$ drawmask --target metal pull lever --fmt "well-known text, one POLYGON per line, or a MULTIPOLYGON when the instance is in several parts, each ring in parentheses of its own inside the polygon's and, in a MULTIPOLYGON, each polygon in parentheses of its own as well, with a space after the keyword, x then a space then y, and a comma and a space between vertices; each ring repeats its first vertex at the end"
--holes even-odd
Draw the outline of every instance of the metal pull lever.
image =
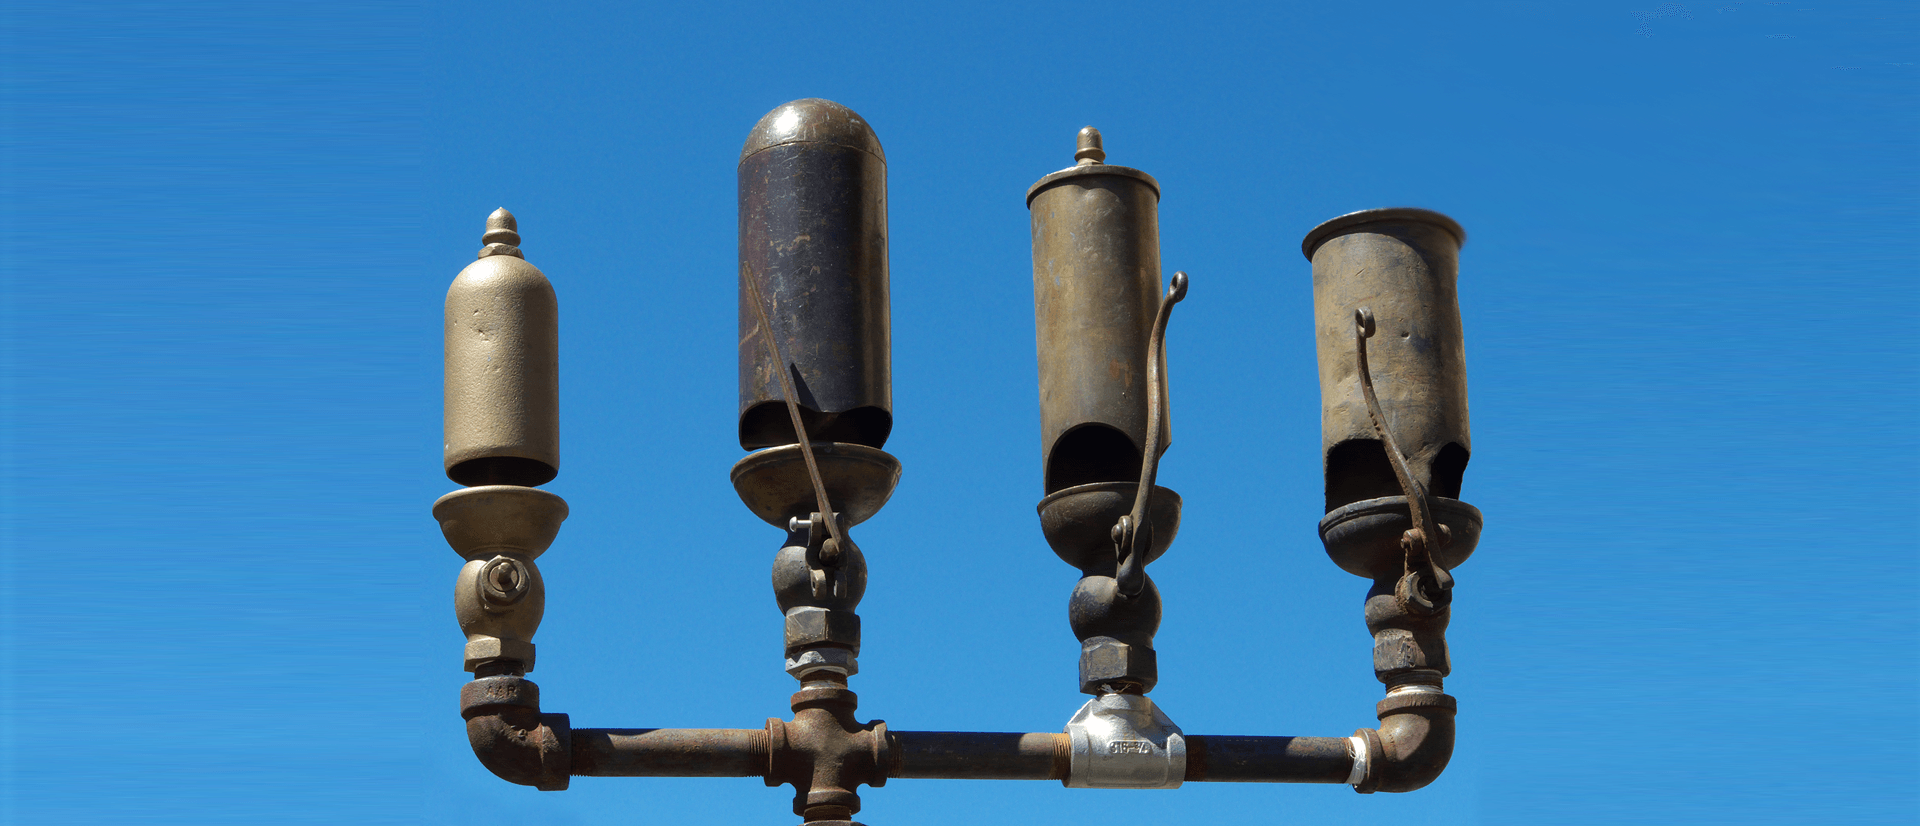
MULTIPOLYGON (((838 515, 830 505, 819 469, 800 413, 795 389, 788 364, 783 358, 752 268, 743 265, 742 279, 748 290, 760 327, 777 368, 785 401, 815 495, 818 509, 813 516, 824 523, 827 537, 818 552, 817 559, 826 568, 838 567, 843 546, 853 546, 839 525, 838 515)), ((810 547, 809 562, 815 561, 815 555, 810 547)), ((814 588, 817 596, 821 587, 816 583, 814 588)), ((814 568, 817 580, 819 568, 814 568)))
POLYGON ((1358 376, 1372 424, 1382 440, 1385 451, 1408 502, 1414 527, 1403 534, 1401 544, 1406 553, 1406 574, 1396 592, 1428 609, 1436 608, 1449 600, 1453 581, 1448 571, 1434 561, 1434 552, 1451 544, 1450 530, 1434 522, 1427 491, 1412 475, 1405 458, 1389 430, 1370 377, 1366 340, 1375 333, 1375 320, 1369 308, 1361 307, 1355 310, 1355 335, 1358 376), (1432 584, 1434 591, 1429 593, 1422 586, 1432 584))
MULTIPOLYGON (((832 556, 828 556, 828 546, 831 541, 820 513, 814 512, 807 518, 791 517, 788 526, 789 532, 806 531, 805 561, 809 572, 811 593, 815 599, 822 600, 836 597, 845 598, 849 596, 851 589, 846 568, 839 564, 841 557, 839 547, 834 547, 832 556)), ((833 514, 836 520, 842 518, 843 514, 833 514)))
POLYGON ((1186 296, 1189 278, 1185 272, 1177 271, 1160 303, 1150 335, 1147 371, 1149 420, 1140 481, 1131 513, 1121 517, 1111 531, 1118 559, 1117 581, 1119 593, 1125 597, 1137 596, 1145 586, 1144 561, 1150 550, 1153 535, 1152 526, 1147 519, 1147 510, 1155 480, 1159 458, 1159 441, 1165 415, 1165 336, 1172 308, 1186 296))

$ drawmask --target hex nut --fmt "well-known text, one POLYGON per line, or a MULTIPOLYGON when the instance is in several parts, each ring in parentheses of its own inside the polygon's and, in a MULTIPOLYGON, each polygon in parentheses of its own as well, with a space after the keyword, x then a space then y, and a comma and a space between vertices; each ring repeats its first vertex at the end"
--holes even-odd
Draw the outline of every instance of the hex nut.
POLYGON ((1125 684, 1136 686, 1143 693, 1157 684, 1157 657, 1153 648, 1120 642, 1106 637, 1095 637, 1084 642, 1080 662, 1080 689, 1082 693, 1097 695, 1110 692, 1103 690, 1103 685, 1118 690, 1125 684))
POLYGON ((524 563, 510 556, 499 555, 486 562, 477 577, 479 593, 484 610, 497 613, 505 612, 526 597, 531 589, 533 577, 529 569, 531 563, 524 563))
POLYGON ((803 650, 795 656, 787 657, 785 671, 798 680, 811 671, 829 671, 852 677, 859 672, 856 653, 844 648, 826 647, 803 650))
POLYGON ((486 662, 501 659, 509 659, 521 662, 523 672, 533 671, 535 660, 535 645, 529 641, 485 636, 475 636, 469 638, 465 648, 465 670, 472 672, 486 662))
POLYGON ((860 619, 854 611, 812 607, 795 607, 785 614, 785 649, 790 656, 800 649, 820 645, 843 646, 857 655, 860 644, 860 619))
POLYGON ((481 636, 530 640, 537 630, 543 617, 545 602, 544 583, 537 565, 530 560, 516 555, 497 555, 490 557, 473 559, 464 564, 456 579, 455 598, 455 614, 462 632, 470 638, 481 636), (494 578, 488 574, 502 574, 511 570, 516 583, 488 582, 494 578), (489 584, 511 584, 516 594, 496 588, 490 589, 489 584))
POLYGON ((1421 634, 1404 629, 1384 628, 1374 634, 1373 665, 1377 678, 1389 683, 1389 676, 1413 670, 1426 670, 1436 672, 1442 678, 1450 673, 1450 662, 1445 638, 1438 634, 1421 634))

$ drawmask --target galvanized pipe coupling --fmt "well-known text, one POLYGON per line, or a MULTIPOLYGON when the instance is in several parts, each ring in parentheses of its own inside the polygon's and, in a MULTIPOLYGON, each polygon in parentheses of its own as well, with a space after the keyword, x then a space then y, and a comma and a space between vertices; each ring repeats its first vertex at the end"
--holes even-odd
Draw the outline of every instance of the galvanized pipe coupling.
POLYGON ((1071 743, 1070 770, 1065 785, 1074 788, 1178 789, 1187 774, 1187 749, 1181 730, 1148 697, 1123 694, 1105 694, 1086 702, 1065 727, 1071 743))

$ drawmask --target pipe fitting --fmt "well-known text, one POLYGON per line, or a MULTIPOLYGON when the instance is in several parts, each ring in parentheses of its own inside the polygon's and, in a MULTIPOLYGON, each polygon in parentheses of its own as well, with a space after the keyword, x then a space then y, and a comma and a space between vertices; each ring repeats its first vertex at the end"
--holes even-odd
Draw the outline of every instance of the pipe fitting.
POLYGON ((535 663, 535 647, 532 641, 543 617, 545 604, 544 583, 536 564, 529 558, 515 552, 472 558, 462 568, 456 580, 455 597, 455 617, 467 639, 463 668, 473 672, 482 665, 495 660, 513 660, 519 662, 521 672, 531 671, 535 663))
POLYGON ((566 502, 555 494, 529 487, 497 485, 468 488, 441 496, 432 509, 450 546, 466 560, 456 578, 454 601, 456 619, 467 640, 463 668, 475 674, 504 667, 523 673, 533 669, 535 661, 533 638, 544 615, 545 585, 535 560, 550 546, 568 512, 566 502))
POLYGON ((1373 665, 1376 678, 1390 686, 1412 683, 1437 683, 1452 671, 1444 634, 1450 621, 1450 608, 1443 606, 1431 611, 1421 611, 1397 594, 1398 579, 1384 578, 1375 582, 1364 605, 1364 615, 1367 627, 1374 638, 1373 665))
POLYGON ((805 606, 798 606, 785 611, 784 639, 786 650, 791 658, 806 649, 824 646, 846 648, 856 655, 859 651, 861 636, 860 617, 852 610, 805 606))
POLYGON ((1396 685, 1377 706, 1377 715, 1381 723, 1379 729, 1360 729, 1350 740, 1355 766, 1347 781, 1360 793, 1413 791, 1428 785, 1440 775, 1450 760, 1455 738, 1456 700, 1433 685, 1396 685))
POLYGON ((1068 775, 1063 783, 1070 788, 1178 789, 1187 775, 1187 750, 1181 730, 1147 696, 1126 694, 1105 694, 1088 701, 1065 726, 1071 749, 1068 775))
POLYGON ((800 651, 785 660, 785 671, 798 680, 831 679, 831 677, 815 676, 817 672, 833 675, 844 681, 846 677, 857 674, 859 670, 858 662, 854 652, 844 648, 822 647, 800 651))
POLYGON ((817 679, 803 683, 803 688, 792 696, 793 721, 767 720, 767 767, 764 777, 767 786, 792 785, 795 791, 793 812, 809 822, 847 819, 860 810, 860 799, 855 789, 862 784, 877 788, 885 784, 893 758, 885 721, 876 720, 863 724, 853 719, 858 697, 839 680, 817 679))
POLYGON ((566 714, 542 714, 539 709, 537 684, 515 675, 505 675, 476 679, 462 687, 461 712, 466 721, 471 745, 479 761, 498 777, 517 784, 533 786, 545 792, 568 789, 571 764, 572 731, 566 714))

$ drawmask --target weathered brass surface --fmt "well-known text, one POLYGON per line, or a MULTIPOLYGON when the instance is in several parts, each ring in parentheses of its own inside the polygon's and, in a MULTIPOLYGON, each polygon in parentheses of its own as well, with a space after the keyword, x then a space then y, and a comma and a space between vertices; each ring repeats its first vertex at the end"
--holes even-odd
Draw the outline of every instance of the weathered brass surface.
POLYGON ((1166 397, 1165 334, 1172 307, 1186 295, 1187 276, 1177 272, 1165 294, 1161 295, 1157 221, 1158 183, 1143 171, 1107 164, 1100 132, 1089 125, 1077 134, 1076 165, 1044 176, 1029 189, 1045 495, 1039 506, 1043 532, 1056 553, 1083 574, 1069 598, 1069 623, 1080 642, 1079 690, 1097 697, 1113 693, 1146 694, 1157 682, 1157 655, 1151 644, 1161 621, 1161 600, 1144 568, 1165 551, 1178 529, 1180 498, 1169 489, 1154 486, 1158 462, 1171 439, 1166 397))
POLYGON ((1176 272, 1166 295, 1161 301, 1150 335, 1147 378, 1149 420, 1146 445, 1134 503, 1129 513, 1117 520, 1111 532, 1119 559, 1117 578, 1122 596, 1133 597, 1141 591, 1146 563, 1150 562, 1148 546, 1154 544, 1154 526, 1149 519, 1149 499, 1156 487, 1154 483, 1161 454, 1158 444, 1166 411, 1165 335, 1172 307, 1185 297, 1188 280, 1186 273, 1176 272))
MULTIPOLYGON (((1162 294, 1157 221, 1158 183, 1140 170, 1101 163, 1105 156, 1097 129, 1081 129, 1076 166, 1043 176, 1026 194, 1032 222, 1033 268, 1045 493, 1094 482, 1138 480, 1147 441, 1149 339, 1162 294)), ((1170 427, 1163 418, 1157 450, 1164 451, 1170 442, 1170 427)))
MULTIPOLYGON (((741 154, 741 445, 757 450, 733 466, 734 487, 756 516, 786 531, 771 572, 789 674, 800 682, 789 719, 754 729, 573 729, 566 714, 541 713, 538 687, 526 679, 546 595, 536 560, 552 542, 568 512, 560 497, 534 488, 558 472, 554 297, 543 275, 522 260, 511 214, 490 216, 481 259, 457 278, 447 300, 447 475, 469 487, 442 497, 433 509, 449 544, 466 560, 456 582, 456 616, 468 638, 461 710, 476 757, 500 778, 546 790, 567 789, 570 776, 748 776, 794 787, 793 811, 811 826, 856 826, 860 786, 880 787, 890 778, 1054 779, 1077 786, 1175 787, 1183 781, 1348 783, 1361 793, 1413 791, 1435 780, 1451 758, 1457 702, 1441 690, 1451 666, 1444 635, 1450 616, 1450 569, 1475 549, 1482 516, 1456 498, 1469 447, 1455 277, 1460 228, 1439 213, 1398 208, 1345 215, 1314 230, 1302 247, 1313 264, 1321 366, 1328 514, 1319 527, 1330 556, 1345 569, 1373 580, 1364 611, 1384 698, 1375 708, 1381 725, 1344 738, 1180 734, 1186 751, 1146 784, 1091 772, 1073 723, 1066 733, 892 732, 882 720, 860 721, 848 678, 857 674, 867 557, 845 532, 884 506, 899 478, 900 463, 879 448, 890 432, 884 154, 866 123, 837 103, 803 99, 774 110, 756 126, 741 154), (1374 324, 1355 308, 1372 307, 1386 333, 1367 355, 1374 324), (1392 463, 1381 442, 1409 447, 1404 463, 1392 463)), ((1078 684, 1102 706, 1144 708, 1158 677, 1154 643, 1162 598, 1144 566, 1165 552, 1180 527, 1181 498, 1153 481, 1165 445, 1164 334, 1167 314, 1185 289, 1184 272, 1158 297, 1157 183, 1142 171, 1107 165, 1097 130, 1082 129, 1074 167, 1044 177, 1030 189, 1047 494, 1038 507, 1048 544, 1083 574, 1068 603, 1069 624, 1082 643, 1078 684)), ((1115 734, 1099 753, 1133 755, 1149 744, 1115 734)))
MULTIPOLYGON (((1136 501, 1138 481, 1088 484, 1058 491, 1042 499, 1037 507, 1043 533, 1050 546, 1063 561, 1090 574, 1115 576, 1118 558, 1111 529, 1120 517, 1128 515, 1136 501)), ((1155 486, 1149 502, 1146 524, 1150 526, 1150 542, 1145 548, 1144 562, 1150 562, 1162 556, 1176 536, 1180 525, 1181 500, 1177 493, 1165 487, 1155 486)))
MULTIPOLYGON (((888 500, 902 472, 898 460, 884 451, 855 444, 814 441, 811 446, 829 498, 839 515, 839 526, 849 528, 873 516, 888 500)), ((785 529, 792 518, 804 518, 816 510, 816 499, 799 445, 792 444, 751 453, 735 464, 730 474, 737 493, 754 514, 770 524, 785 529)))
POLYGON ((550 546, 568 513, 566 502, 555 494, 529 487, 500 485, 464 488, 441 497, 432 509, 450 546, 466 560, 457 577, 454 595, 456 618, 467 640, 463 667, 474 672, 492 663, 510 661, 523 673, 534 669, 536 648, 532 640, 544 615, 544 581, 534 560, 550 546))
POLYGON ((829 100, 805 99, 782 105, 763 117, 750 133, 738 163, 740 276, 757 278, 788 365, 775 365, 760 337, 759 323, 743 288, 739 316, 739 430, 741 447, 751 450, 797 442, 785 409, 777 370, 791 370, 809 437, 882 448, 892 428, 885 156, 871 128, 853 111, 829 100))
POLYGON ((466 722, 471 746, 479 761, 501 779, 547 791, 567 790, 572 773, 573 731, 567 714, 540 713, 538 685, 517 674, 480 676, 464 685, 461 692, 461 713, 466 722))
POLYGON ((1319 373, 1322 396, 1323 463, 1326 481, 1326 510, 1330 512, 1353 502, 1403 494, 1392 466, 1370 420, 1354 359, 1354 312, 1362 306, 1370 307, 1381 334, 1370 345, 1372 367, 1386 421, 1400 442, 1413 477, 1434 496, 1457 499, 1470 450, 1464 351, 1457 295, 1458 254, 1465 232, 1447 216, 1424 209, 1394 208, 1357 212, 1328 221, 1307 234, 1302 249, 1312 262, 1319 373))
POLYGON ((432 512, 450 546, 465 559, 501 551, 516 553, 531 559, 538 557, 551 545, 569 511, 564 499, 548 491, 518 486, 483 486, 467 488, 444 495, 434 503, 432 512))
MULTIPOLYGON (((1405 496, 1391 496, 1353 502, 1327 514, 1319 523, 1319 533, 1330 558, 1346 572, 1371 579, 1401 576, 1406 556, 1401 543, 1402 536, 1414 526, 1405 496)), ((1436 521, 1450 533, 1450 542, 1434 554, 1434 560, 1449 571, 1461 564, 1474 552, 1480 537, 1483 521, 1480 511, 1473 506, 1455 499, 1436 497, 1430 499, 1436 521)))
POLYGON ((539 269, 523 260, 514 217, 502 208, 489 216, 481 256, 458 275, 448 290, 445 307, 444 466, 449 479, 464 485, 504 484, 534 486, 553 480, 559 468, 557 304, 553 288, 539 269))
MULTIPOLYGON (((1479 511, 1455 500, 1432 497, 1426 487, 1415 479, 1381 406, 1371 376, 1367 342, 1378 330, 1370 308, 1362 306, 1354 312, 1355 366, 1369 417, 1404 496, 1362 501, 1366 503, 1390 503, 1396 522, 1399 508, 1407 510, 1407 524, 1397 540, 1401 565, 1393 566, 1377 558, 1355 567, 1368 569, 1361 572, 1383 582, 1395 577, 1394 594, 1415 609, 1430 612, 1450 604, 1453 581, 1449 569, 1464 559, 1470 545, 1456 558, 1448 558, 1454 539, 1454 527, 1435 515, 1438 502, 1451 502, 1456 523, 1470 516, 1471 543, 1478 543, 1479 511)), ((1322 539, 1335 563, 1354 564, 1357 553, 1365 550, 1364 544, 1350 541, 1359 537, 1346 518, 1358 514, 1358 502, 1338 508, 1322 520, 1322 539)), ((1377 524, 1381 520, 1364 518, 1358 521, 1377 524)))

